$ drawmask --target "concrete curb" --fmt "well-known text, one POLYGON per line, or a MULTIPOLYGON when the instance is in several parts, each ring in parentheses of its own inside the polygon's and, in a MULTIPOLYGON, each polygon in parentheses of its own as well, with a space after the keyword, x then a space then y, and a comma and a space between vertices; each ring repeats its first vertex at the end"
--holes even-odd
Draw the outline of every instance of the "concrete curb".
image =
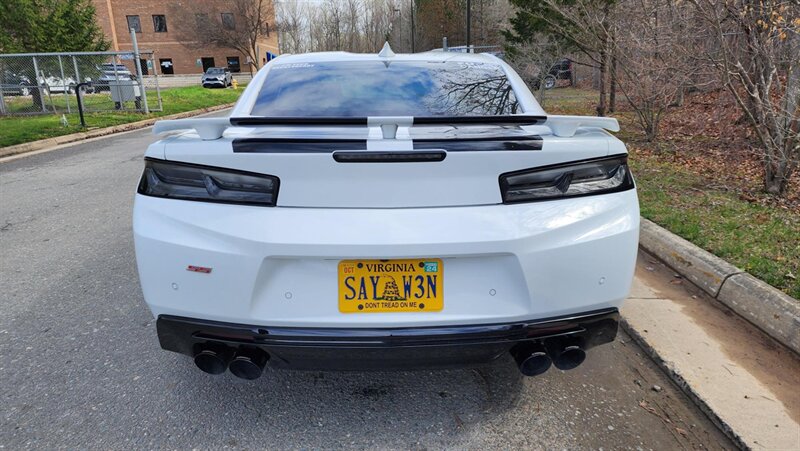
POLYGON ((674 364, 665 360, 640 332, 630 325, 626 319, 620 316, 620 325, 626 332, 644 351, 653 361, 690 399, 728 438, 730 438, 739 449, 746 450, 751 449, 745 442, 744 438, 735 431, 732 426, 722 419, 720 416, 684 378, 676 368, 674 364))
POLYGON ((642 217, 640 232, 640 246, 663 261, 674 270, 770 336, 796 353, 800 355, 800 302, 716 256, 673 234, 665 229, 642 217))
POLYGON ((232 107, 234 103, 220 105, 184 112, 120 125, 100 128, 94 130, 55 137, 0 148, 0 158, 30 152, 38 151, 65 144, 116 133, 140 129, 153 125, 156 121, 163 120, 185 118, 216 111, 232 107))

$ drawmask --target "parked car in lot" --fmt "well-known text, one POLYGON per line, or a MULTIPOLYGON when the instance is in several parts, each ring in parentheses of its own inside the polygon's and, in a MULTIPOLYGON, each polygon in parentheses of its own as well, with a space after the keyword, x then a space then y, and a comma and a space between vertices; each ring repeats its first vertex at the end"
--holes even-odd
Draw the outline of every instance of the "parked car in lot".
POLYGON ((572 75, 573 68, 573 64, 572 60, 568 58, 564 58, 552 66, 548 74, 557 80, 568 80, 572 81, 573 73, 572 75))
POLYGON ((201 79, 201 83, 204 88, 219 87, 227 87, 231 85, 232 81, 232 76, 231 72, 228 68, 218 67, 210 67, 203 75, 201 79))
MULTIPOLYGON (((32 83, 28 77, 23 75, 6 72, 0 80, 3 95, 10 96, 24 96, 33 95, 37 89, 37 84, 32 83)), ((39 89, 42 95, 53 94, 73 94, 78 83, 71 77, 62 78, 54 76, 46 76, 40 75, 37 79, 39 89)), ((86 91, 91 93, 91 87, 86 91)))
POLYGON ((97 66, 100 71, 117 72, 125 72, 130 73, 129 69, 124 64, 114 63, 103 63, 97 66))
POLYGON ((27 76, 19 74, 6 70, 0 73, 0 87, 4 96, 27 96, 31 94, 31 88, 33 85, 27 76))
POLYGON ((44 88, 46 92, 53 93, 65 93, 70 94, 74 93, 77 83, 72 77, 68 77, 62 78, 54 76, 40 76, 37 78, 39 85, 44 88))
POLYGON ((278 57, 260 69, 227 118, 202 118, 157 122, 154 133, 180 132, 148 147, 133 213, 133 229, 138 269, 144 297, 156 320, 161 348, 190 356, 201 370, 215 375, 227 371, 247 380, 258 377, 265 367, 309 369, 402 369, 480 364, 510 353, 524 375, 538 375, 553 365, 563 371, 581 365, 589 348, 613 341, 617 332, 618 309, 630 291, 637 251, 640 210, 624 144, 605 130, 619 130, 615 118, 546 115, 514 69, 494 56, 437 52, 397 55, 386 45, 380 54, 316 53, 278 57))
POLYGON ((567 85, 571 85, 572 79, 573 61, 567 58, 564 58, 553 64, 547 73, 542 78, 539 67, 532 63, 525 65, 521 68, 522 72, 522 76, 534 90, 540 89, 542 81, 544 84, 544 88, 548 90, 559 86, 559 80, 568 80, 567 85))
POLYGON ((103 70, 97 79, 92 81, 92 85, 95 91, 99 92, 104 91, 110 91, 110 85, 115 83, 128 84, 132 84, 137 80, 135 75, 126 69, 124 70, 117 69, 116 71, 112 69, 113 70, 103 70))

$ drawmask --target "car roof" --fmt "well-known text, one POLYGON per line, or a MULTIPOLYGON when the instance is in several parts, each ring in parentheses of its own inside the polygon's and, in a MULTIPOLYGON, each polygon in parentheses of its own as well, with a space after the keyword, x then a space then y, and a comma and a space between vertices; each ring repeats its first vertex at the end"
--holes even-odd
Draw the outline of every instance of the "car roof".
POLYGON ((439 50, 409 54, 395 54, 388 58, 381 56, 377 53, 354 53, 338 51, 336 52, 319 52, 299 54, 288 54, 280 55, 274 62, 274 64, 281 64, 327 62, 362 61, 434 61, 441 62, 448 61, 465 62, 488 63, 497 63, 501 61, 493 55, 480 53, 446 52, 439 50))
POLYGON ((486 63, 500 66, 508 77, 523 113, 534 115, 545 115, 544 111, 517 73, 501 59, 491 54, 479 53, 447 52, 440 49, 426 52, 408 54, 394 53, 387 43, 379 53, 354 53, 338 51, 334 52, 321 52, 298 54, 283 54, 274 59, 260 69, 237 102, 231 114, 232 116, 249 117, 260 91, 272 67, 290 64, 308 64, 328 62, 373 61, 389 64, 393 62, 413 61, 424 62, 451 62, 486 63))

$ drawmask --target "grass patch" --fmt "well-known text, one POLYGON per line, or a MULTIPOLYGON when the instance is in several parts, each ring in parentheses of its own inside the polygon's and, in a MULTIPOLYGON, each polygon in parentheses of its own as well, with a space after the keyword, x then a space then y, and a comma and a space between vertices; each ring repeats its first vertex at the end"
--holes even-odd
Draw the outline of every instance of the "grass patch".
MULTIPOLYGON (((622 131, 617 136, 627 142, 629 148, 631 168, 636 178, 642 215, 695 244, 715 254, 796 298, 800 297, 800 211, 743 199, 739 193, 726 188, 724 170, 715 175, 702 174, 676 162, 672 148, 667 140, 657 144, 644 142, 631 113, 622 111, 614 114, 620 120, 622 131)), ((568 88, 551 90, 545 103, 548 113, 591 115, 598 95, 592 91, 568 88)), ((698 135, 694 152, 701 154, 703 145, 708 145, 709 139, 698 135)))
POLYGON ((571 87, 548 90, 544 92, 544 100, 539 98, 539 91, 535 92, 537 99, 543 107, 548 113, 563 115, 581 115, 594 114, 594 109, 596 105, 598 94, 590 90, 582 89, 571 87))
MULTIPOLYGON (((88 128, 107 127, 223 104, 235 102, 242 92, 241 88, 237 90, 227 89, 207 89, 197 86, 166 89, 161 91, 163 111, 146 114, 131 112, 105 112, 84 114, 88 128)), ((65 127, 61 125, 61 114, 57 114, 0 117, 0 147, 8 146, 82 131, 79 116, 76 111, 74 94, 70 99, 73 113, 66 115, 69 125, 65 127)), ((114 109, 108 93, 86 95, 84 99, 89 107, 114 109)), ((65 108, 67 100, 63 94, 53 94, 53 103, 60 108, 65 108)), ((148 99, 151 106, 157 105, 156 93, 148 91, 148 99)), ((29 106, 32 101, 29 97, 13 99, 14 102, 26 102, 29 106)))
POLYGON ((796 298, 800 298, 800 237, 800 213, 762 205, 743 200, 735 193, 707 188, 708 180, 668 161, 663 160, 659 155, 633 149, 630 162, 637 181, 642 215, 699 246, 717 255, 796 298))

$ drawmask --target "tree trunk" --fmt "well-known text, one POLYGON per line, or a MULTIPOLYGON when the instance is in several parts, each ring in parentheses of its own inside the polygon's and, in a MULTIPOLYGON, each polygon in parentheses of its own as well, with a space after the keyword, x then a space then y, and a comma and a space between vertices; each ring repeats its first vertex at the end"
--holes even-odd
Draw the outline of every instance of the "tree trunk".
POLYGON ((645 132, 646 132, 646 138, 647 142, 655 142, 657 138, 658 134, 658 122, 656 118, 651 116, 647 124, 645 132))
POLYGON ((767 161, 765 165, 765 189, 768 194, 782 196, 785 192, 788 185, 788 179, 784 162, 767 161))
POLYGON ((261 68, 260 60, 260 56, 258 52, 257 44, 258 43, 254 42, 251 46, 252 56, 252 61, 255 67, 256 71, 261 68))
POLYGON ((545 99, 546 93, 545 82, 542 78, 539 81, 539 99, 537 99, 542 109, 546 108, 545 107, 545 99))
POLYGON ((600 91, 599 98, 599 102, 596 108, 597 116, 605 116, 607 109, 606 78, 607 66, 606 62, 607 58, 606 50, 602 50, 600 54, 600 61, 599 72, 600 76, 599 85, 600 91))
POLYGON ((32 86, 30 92, 31 90, 31 95, 34 107, 38 110, 45 112, 47 109, 45 102, 44 95, 45 95, 44 90, 41 86, 32 86))
POLYGON ((677 91, 676 97, 671 105, 671 106, 676 107, 682 107, 684 103, 686 87, 684 86, 680 86, 677 91))
POLYGON ((597 109, 597 116, 605 116, 607 111, 606 94, 607 90, 606 83, 606 79, 608 68, 608 66, 610 35, 608 31, 608 20, 610 8, 610 4, 606 2, 603 7, 602 32, 602 44, 600 54, 600 97, 597 109))
POLYGON ((616 104, 617 80, 617 61, 616 52, 613 47, 611 51, 612 53, 611 59, 610 82, 609 105, 608 109, 610 113, 614 113, 616 104))

